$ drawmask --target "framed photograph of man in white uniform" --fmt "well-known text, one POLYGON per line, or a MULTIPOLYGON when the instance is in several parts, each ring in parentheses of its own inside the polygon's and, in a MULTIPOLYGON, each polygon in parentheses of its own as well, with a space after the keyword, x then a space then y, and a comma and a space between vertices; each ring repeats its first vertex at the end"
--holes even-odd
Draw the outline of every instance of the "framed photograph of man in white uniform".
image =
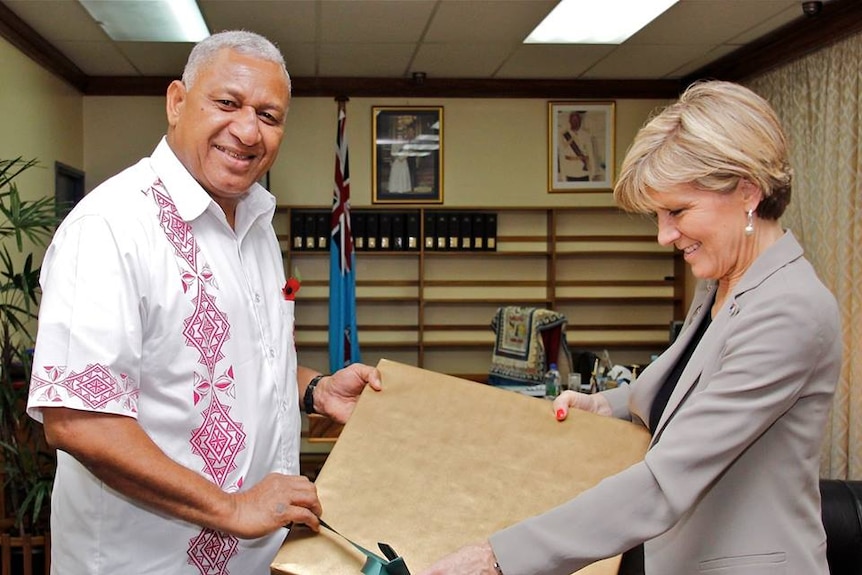
POLYGON ((548 179, 550 192, 566 192, 611 190, 613 183, 615 161, 614 156, 615 102, 574 102, 548 102, 548 179))

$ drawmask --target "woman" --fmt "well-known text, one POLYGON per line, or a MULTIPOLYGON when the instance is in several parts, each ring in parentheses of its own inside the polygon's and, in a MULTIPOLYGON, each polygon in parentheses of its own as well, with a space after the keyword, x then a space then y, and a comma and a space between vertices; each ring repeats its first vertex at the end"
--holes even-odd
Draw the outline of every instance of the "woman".
POLYGON ((835 300, 818 279, 795 238, 778 221, 790 199, 791 179, 785 139, 775 114, 766 101, 742 86, 724 82, 705 82, 694 85, 639 132, 625 160, 614 194, 619 205, 629 211, 656 214, 659 243, 677 248, 700 283, 682 332, 668 350, 643 371, 635 383, 590 396, 567 390, 552 405, 561 420, 571 407, 631 420, 649 428, 653 440, 643 461, 604 481, 565 504, 492 535, 489 541, 466 547, 435 564, 424 575, 529 574, 567 574, 643 543, 646 575, 735 574, 828 574, 825 535, 820 516, 819 454, 823 431, 841 364, 840 320, 835 300))

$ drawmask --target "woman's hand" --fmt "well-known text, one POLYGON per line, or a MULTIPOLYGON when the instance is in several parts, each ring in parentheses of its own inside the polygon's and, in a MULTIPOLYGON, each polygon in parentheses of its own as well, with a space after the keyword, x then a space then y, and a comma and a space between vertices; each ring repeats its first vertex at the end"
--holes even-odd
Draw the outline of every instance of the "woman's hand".
POLYGON ((497 575, 497 571, 494 567, 496 560, 490 543, 484 541, 483 543, 465 546, 452 554, 438 561, 419 575, 497 575))
POLYGON ((558 421, 562 421, 566 419, 569 409, 576 409, 604 416, 612 416, 612 409, 606 398, 600 394, 586 394, 570 390, 566 390, 553 400, 553 411, 558 421))

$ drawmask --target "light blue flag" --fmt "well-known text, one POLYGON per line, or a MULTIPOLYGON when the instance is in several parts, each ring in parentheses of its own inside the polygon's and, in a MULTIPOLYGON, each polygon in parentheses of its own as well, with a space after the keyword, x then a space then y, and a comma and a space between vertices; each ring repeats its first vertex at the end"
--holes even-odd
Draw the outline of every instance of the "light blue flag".
POLYGON ((335 167, 335 180, 331 219, 329 307, 329 346, 330 372, 334 372, 352 363, 361 361, 356 324, 355 269, 355 257, 350 222, 348 145, 346 135, 346 110, 344 101, 339 101, 335 167))

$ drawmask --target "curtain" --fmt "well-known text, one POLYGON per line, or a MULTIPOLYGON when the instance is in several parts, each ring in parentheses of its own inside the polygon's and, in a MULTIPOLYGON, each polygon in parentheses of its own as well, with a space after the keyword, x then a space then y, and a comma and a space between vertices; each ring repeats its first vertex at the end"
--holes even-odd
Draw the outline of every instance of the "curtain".
POLYGON ((806 254, 822 280, 836 297, 841 311, 844 360, 822 451, 821 476, 835 479, 862 479, 862 325, 862 146, 862 35, 856 35, 794 62, 753 79, 747 85, 771 102, 782 121, 790 141, 791 161, 794 171, 792 200, 782 220, 784 227, 791 229, 805 248, 806 254))

